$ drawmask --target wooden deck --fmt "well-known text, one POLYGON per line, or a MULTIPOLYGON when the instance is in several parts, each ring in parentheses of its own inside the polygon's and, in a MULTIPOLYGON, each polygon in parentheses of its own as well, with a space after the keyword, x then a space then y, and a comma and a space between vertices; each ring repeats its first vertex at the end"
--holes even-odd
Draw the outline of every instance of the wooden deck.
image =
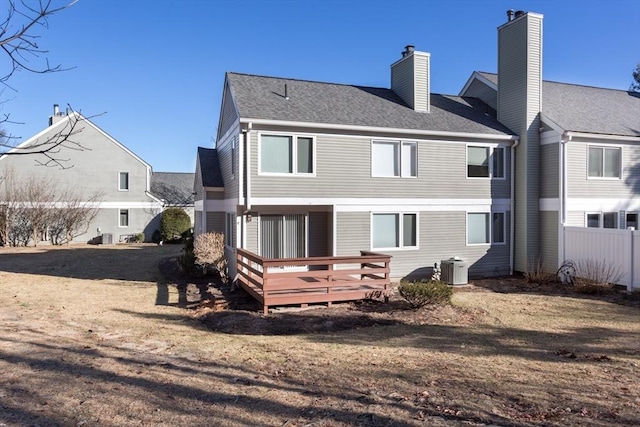
POLYGON ((390 290, 390 262, 391 256, 363 251, 360 256, 344 257, 320 257, 273 259, 263 258, 251 252, 241 249, 236 249, 237 265, 237 283, 262 304, 264 313, 268 314, 269 306, 298 305, 304 306, 311 303, 330 303, 340 301, 349 301, 382 296, 387 302, 390 290))

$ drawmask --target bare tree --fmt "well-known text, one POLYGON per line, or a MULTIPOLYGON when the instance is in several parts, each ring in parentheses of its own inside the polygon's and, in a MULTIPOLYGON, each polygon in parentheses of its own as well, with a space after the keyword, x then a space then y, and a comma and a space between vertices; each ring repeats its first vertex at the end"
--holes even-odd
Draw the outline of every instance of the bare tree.
POLYGON ((99 205, 103 197, 102 193, 97 192, 88 197, 81 197, 77 191, 69 188, 65 190, 58 196, 56 206, 52 213, 52 217, 49 226, 49 237, 52 244, 68 244, 75 238, 87 232, 89 225, 93 222, 99 211, 99 205))
POLYGON ((100 203, 103 197, 101 193, 97 192, 85 197, 76 189, 69 188, 63 189, 55 179, 33 176, 19 176, 13 169, 8 169, 3 173, 3 177, 0 183, 0 243, 4 245, 17 246, 27 246, 31 241, 36 247, 42 240, 49 240, 54 244, 70 243, 73 239, 87 232, 89 226, 98 214, 100 203))
MULTIPOLYGON (((37 29, 49 27, 49 17, 71 6, 79 0, 67 1, 59 5, 52 0, 8 0, 6 16, 0 23, 0 59, 3 74, 0 74, 0 86, 6 89, 15 90, 7 83, 15 73, 22 70, 37 74, 49 73, 67 70, 60 65, 51 65, 46 55, 47 51, 42 49, 38 44, 37 29)), ((27 147, 17 145, 18 138, 3 130, 2 125, 8 123, 19 123, 11 120, 10 114, 2 113, 0 117, 0 156, 7 155, 44 155, 45 159, 39 163, 44 165, 64 167, 68 160, 60 156, 60 150, 64 148, 83 149, 77 142, 73 141, 73 136, 78 132, 77 121, 79 116, 74 116, 75 120, 70 120, 69 125, 52 137, 34 142, 27 147)), ((6 103, 0 101, 0 106, 6 103)))

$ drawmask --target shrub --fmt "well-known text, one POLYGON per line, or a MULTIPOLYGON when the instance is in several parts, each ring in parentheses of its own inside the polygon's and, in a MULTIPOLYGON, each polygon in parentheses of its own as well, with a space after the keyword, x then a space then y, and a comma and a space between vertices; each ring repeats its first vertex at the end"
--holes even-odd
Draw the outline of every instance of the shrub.
POLYGON ((195 257, 193 249, 193 233, 189 230, 181 235, 183 243, 184 241, 183 253, 178 259, 179 268, 185 273, 192 274, 195 272, 195 257))
POLYGON ((205 272, 212 268, 219 272, 221 280, 226 283, 228 281, 227 272, 227 265, 224 252, 225 244, 224 233, 208 233, 200 234, 193 240, 193 251, 195 258, 195 264, 201 266, 205 272))
POLYGON ((143 232, 140 232, 135 235, 134 240, 137 243, 143 243, 145 240, 145 236, 143 232))
POLYGON ((554 280, 555 276, 545 270, 541 260, 539 257, 536 259, 530 259, 527 264, 527 270, 524 274, 525 282, 532 283, 543 284, 554 280))
POLYGON ((605 260, 585 259, 574 263, 575 272, 572 281, 577 292, 588 294, 596 294, 605 293, 611 290, 615 284, 619 282, 622 278, 620 266, 608 264, 605 260))
POLYGON ((445 305, 450 303, 453 293, 453 288, 441 281, 421 281, 417 282, 405 281, 401 281, 398 289, 400 296, 410 304, 414 308, 420 308, 430 304, 434 304, 445 305))
POLYGON ((191 220, 188 214, 182 208, 167 208, 162 215, 160 228, 161 240, 168 242, 177 242, 181 240, 183 234, 191 229, 191 220))

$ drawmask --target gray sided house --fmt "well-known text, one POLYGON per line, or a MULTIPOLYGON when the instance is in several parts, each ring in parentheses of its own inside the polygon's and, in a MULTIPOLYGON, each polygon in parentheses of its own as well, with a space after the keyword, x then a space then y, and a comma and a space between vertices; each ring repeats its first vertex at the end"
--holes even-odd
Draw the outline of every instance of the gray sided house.
POLYGON ((194 173, 166 172, 153 172, 151 178, 151 193, 162 202, 164 207, 175 207, 183 209, 188 213, 192 224, 194 224, 194 173))
POLYGON ((85 233, 73 240, 77 242, 89 242, 104 233, 111 236, 113 243, 126 240, 131 236, 143 231, 148 240, 152 237, 154 220, 162 211, 162 202, 150 193, 151 166, 89 120, 76 112, 61 112, 54 105, 54 113, 49 120, 49 127, 20 144, 19 149, 24 152, 35 145, 45 143, 46 147, 60 135, 66 134, 74 126, 72 135, 57 154, 52 154, 55 158, 64 159, 62 167, 41 165, 46 159, 41 154, 23 155, 7 155, 0 157, 0 176, 12 170, 18 180, 26 180, 32 177, 49 180, 60 191, 71 189, 82 199, 90 199, 94 194, 99 194, 99 201, 93 205, 99 208, 97 216, 87 228, 85 233))
POLYGON ((456 255, 468 263, 470 276, 491 276, 528 271, 532 261, 540 260, 547 271, 555 271, 564 261, 562 228, 568 225, 623 228, 637 225, 640 208, 640 97, 627 92, 542 81, 542 14, 517 12, 498 28, 498 74, 474 72, 458 97, 430 93, 430 55, 408 46, 391 68, 391 88, 375 88, 233 73, 226 74, 215 150, 199 148, 196 178, 196 232, 225 231, 229 256, 239 247, 269 258, 358 255, 362 249, 392 255, 391 272, 393 278, 429 276, 433 264, 456 255))
POLYGON ((361 250, 392 254, 392 278, 428 276, 434 263, 456 255, 468 262, 471 275, 509 274, 511 262, 511 149, 517 137, 495 119, 493 110, 479 99, 433 94, 429 88, 429 54, 408 47, 391 67, 391 89, 366 87, 231 73, 226 74, 216 150, 199 149, 196 177, 196 232, 213 231, 226 232, 228 248, 244 248, 269 258, 359 255, 361 250))

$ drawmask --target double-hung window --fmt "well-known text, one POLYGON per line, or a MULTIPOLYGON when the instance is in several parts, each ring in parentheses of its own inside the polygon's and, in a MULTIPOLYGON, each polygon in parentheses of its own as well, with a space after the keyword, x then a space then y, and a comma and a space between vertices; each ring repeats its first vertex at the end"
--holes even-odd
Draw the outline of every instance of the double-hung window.
POLYGON ((309 136, 289 135, 263 134, 260 137, 260 173, 267 174, 281 174, 304 175, 310 175, 314 173, 314 138, 309 136))
POLYGON ((129 227, 129 210, 127 209, 120 209, 119 212, 119 227, 125 228, 124 227, 129 227))
POLYGON ((476 146, 470 144, 467 148, 467 177, 474 178, 492 178, 501 179, 505 178, 505 151, 504 147, 476 146))
POLYGON ((371 222, 372 224, 372 249, 391 249, 396 248, 400 249, 409 248, 418 248, 418 225, 416 213, 373 213, 371 222))
POLYGON ((404 141, 372 141, 372 177, 417 177, 417 143, 404 141))
POLYGON ((621 178, 621 147, 616 147, 588 146, 588 178, 621 178))
POLYGON ((506 233, 505 212, 469 212, 467 215, 467 244, 471 245, 492 244, 504 244, 506 241, 506 233))

